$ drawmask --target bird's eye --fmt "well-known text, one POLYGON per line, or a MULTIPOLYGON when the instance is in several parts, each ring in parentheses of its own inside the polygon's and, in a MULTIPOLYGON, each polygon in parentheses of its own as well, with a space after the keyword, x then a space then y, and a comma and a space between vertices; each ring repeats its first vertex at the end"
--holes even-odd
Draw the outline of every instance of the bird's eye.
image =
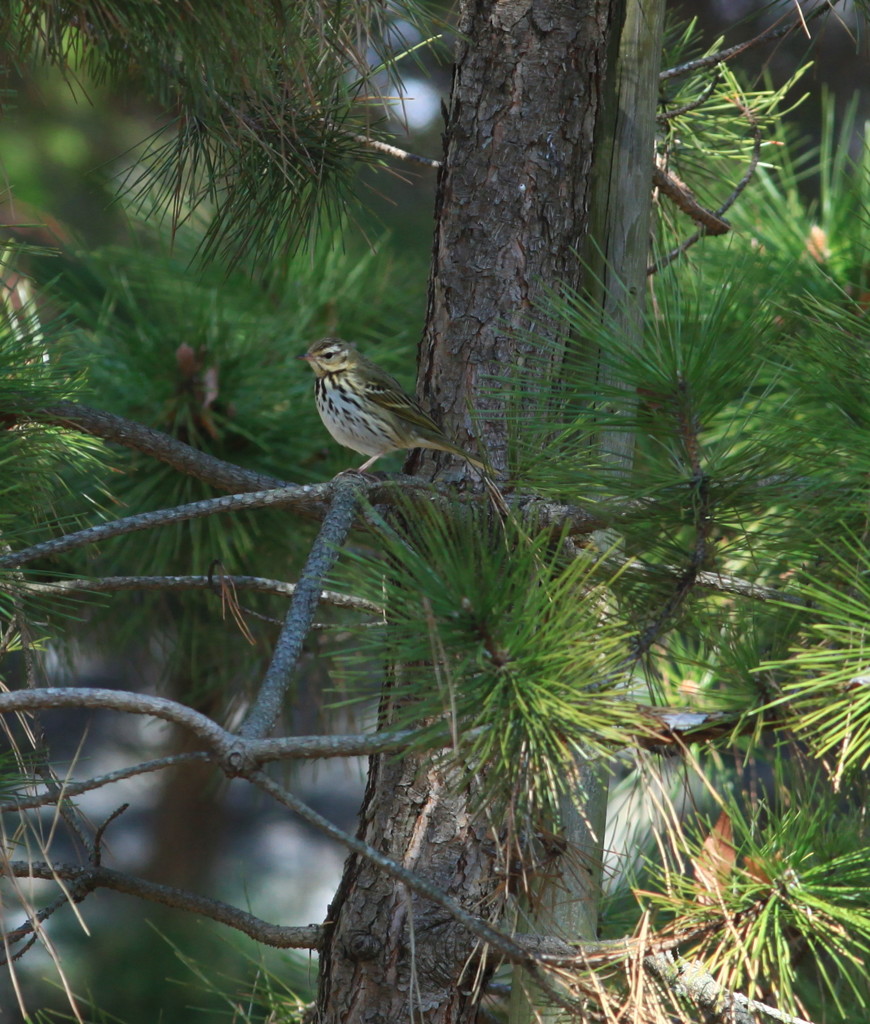
POLYGON ((333 358, 336 353, 332 351, 328 351, 323 353, 321 357, 322 359, 327 360, 333 358))

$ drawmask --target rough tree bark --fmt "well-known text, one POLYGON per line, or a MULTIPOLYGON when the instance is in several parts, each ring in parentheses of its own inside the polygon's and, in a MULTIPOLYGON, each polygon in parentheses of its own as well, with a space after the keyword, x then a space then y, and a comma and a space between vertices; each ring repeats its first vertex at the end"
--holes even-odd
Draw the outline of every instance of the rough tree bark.
MULTIPOLYGON (((438 183, 435 237, 426 326, 421 348, 418 392, 450 435, 463 443, 474 434, 482 440, 497 471, 506 469, 506 428, 498 399, 481 381, 521 359, 531 347, 511 334, 513 328, 531 326, 535 304, 548 284, 561 280, 578 289, 583 273, 576 255, 588 233, 594 146, 600 122, 608 56, 614 54, 624 14, 622 0, 467 0, 461 6, 454 78, 445 135, 445 156, 438 183)), ((477 1019, 480 986, 493 962, 480 963, 477 944, 440 909, 405 892, 365 861, 352 855, 330 910, 322 953, 318 1017, 320 1024, 426 1021, 435 1024, 470 1024, 477 1019)), ((436 883, 470 912, 489 917, 496 903, 489 899, 503 880, 486 824, 469 816, 467 795, 454 793, 445 777, 426 760, 372 758, 359 833, 368 842, 436 883)), ((446 461, 423 452, 412 456, 407 465, 428 476, 446 461)), ((382 707, 384 725, 389 726, 389 692, 382 707)), ((546 335, 554 327, 536 320, 535 330, 546 335)), ((453 472, 465 472, 454 459, 453 472)))
MULTIPOLYGON (((582 255, 592 279, 583 283, 585 292, 611 322, 618 323, 625 340, 638 347, 642 344, 643 298, 647 276, 651 206, 650 175, 653 163, 655 121, 664 19, 664 0, 629 0, 620 31, 613 35, 616 57, 609 61, 601 112, 596 126, 590 224, 582 255)), ((538 879, 536 899, 518 928, 571 939, 595 937, 600 899, 608 789, 605 767, 578 758, 571 791, 561 801, 559 829, 576 864, 564 863, 558 876, 538 879)), ((513 970, 509 1024, 550 1024, 564 1019, 564 1014, 537 990, 520 966, 513 970)), ((630 472, 634 440, 628 431, 606 431, 598 437, 599 455, 618 473, 630 472)), ((594 353, 601 383, 618 383, 619 377, 605 353, 594 353)), ((602 537, 603 547, 613 544, 613 536, 602 537)), ((585 339, 573 339, 573 344, 583 346, 585 339)))
POLYGON ((602 116, 608 57, 614 50, 623 16, 621 0, 479 0, 463 4, 458 26, 460 33, 436 204, 436 226, 426 326, 421 348, 418 388, 452 435, 464 441, 480 432, 495 470, 505 470, 506 434, 501 400, 483 380, 512 366, 534 347, 514 337, 513 329, 533 326, 544 337, 554 331, 533 307, 555 281, 580 289, 583 271, 577 256, 588 236, 596 133, 602 116), (468 409, 473 408, 479 421, 473 428, 468 409))

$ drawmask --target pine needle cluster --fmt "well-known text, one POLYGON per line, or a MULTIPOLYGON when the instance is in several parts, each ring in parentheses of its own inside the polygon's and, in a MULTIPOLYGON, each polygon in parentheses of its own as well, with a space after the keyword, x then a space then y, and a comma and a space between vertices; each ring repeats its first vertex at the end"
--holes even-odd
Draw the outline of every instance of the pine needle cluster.
POLYGON ((576 758, 590 759, 614 748, 629 727, 644 728, 626 697, 631 665, 626 657, 627 627, 606 611, 611 573, 597 558, 568 560, 545 535, 532 538, 510 521, 496 527, 479 509, 448 517, 435 506, 420 502, 403 511, 401 533, 391 530, 378 552, 358 552, 337 584, 379 604, 387 597, 383 624, 371 623, 356 631, 341 660, 352 686, 355 664, 366 670, 375 657, 386 655, 389 665, 402 666, 390 686, 391 726, 419 729, 418 750, 431 749, 435 737, 449 736, 453 749, 447 760, 461 767, 462 779, 480 773, 489 805, 511 802, 526 814, 555 807, 570 787, 576 758))

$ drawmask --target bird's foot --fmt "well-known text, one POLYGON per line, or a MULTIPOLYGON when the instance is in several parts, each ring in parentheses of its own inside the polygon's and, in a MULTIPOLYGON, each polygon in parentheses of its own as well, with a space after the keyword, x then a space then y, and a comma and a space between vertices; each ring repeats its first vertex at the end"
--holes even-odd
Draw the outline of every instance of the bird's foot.
POLYGON ((333 481, 337 480, 344 477, 351 476, 359 477, 370 482, 377 482, 385 478, 387 475, 381 472, 374 473, 356 468, 349 468, 339 472, 333 477, 333 481))

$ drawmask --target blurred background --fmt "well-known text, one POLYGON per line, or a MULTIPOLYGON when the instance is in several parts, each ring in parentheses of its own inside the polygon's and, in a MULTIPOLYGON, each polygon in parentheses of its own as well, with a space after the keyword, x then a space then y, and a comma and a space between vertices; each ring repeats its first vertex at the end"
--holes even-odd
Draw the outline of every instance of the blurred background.
MULTIPOLYGON (((0 124, 0 221, 7 239, 52 247, 54 255, 33 254, 33 289, 64 274, 50 294, 55 316, 74 311, 78 330, 88 332, 93 371, 87 400, 189 438, 220 436, 222 457, 293 480, 325 480, 352 461, 326 438, 314 413, 308 369, 293 358, 320 334, 334 330, 382 350, 383 360, 409 387, 425 312, 436 172, 417 163, 389 160, 384 168, 361 167, 343 227, 328 230, 267 286, 239 265, 230 271, 197 260, 198 226, 192 221, 176 234, 125 196, 123 187, 137 176, 143 143, 166 125, 168 112, 83 77, 71 83, 46 66, 21 73, 5 67, 0 124), (185 344, 216 368, 218 398, 192 416, 180 352, 185 344)), ((109 830, 105 846, 113 867, 229 901, 278 924, 322 922, 341 873, 344 853, 240 784, 216 783, 213 773, 187 769, 147 776, 82 797, 81 808, 99 822, 127 799, 132 807, 109 830)), ((264 1019, 274 1008, 310 998, 317 966, 311 957, 272 953, 224 929, 105 891, 92 895, 80 909, 84 924, 68 909, 53 917, 48 931, 69 982, 93 1020, 173 1024, 203 1019, 264 1019)), ((253 646, 221 614, 219 599, 126 596, 71 605, 58 625, 65 646, 47 651, 39 669, 51 683, 154 691, 182 699, 230 724, 239 719, 246 695, 263 673, 277 626, 257 619, 253 646), (198 623, 197 641, 182 640, 181 621, 198 623)), ((811 57, 812 65, 783 103, 793 152, 810 154, 819 145, 826 93, 837 117, 856 102, 854 148, 862 145, 864 121, 870 116, 870 63, 865 39, 847 3, 809 31, 749 50, 734 65, 746 86, 783 84, 811 57)), ((167 532, 145 545, 120 542, 65 567, 71 572, 204 572, 214 556, 229 570, 293 579, 312 533, 309 528, 262 513, 248 518, 232 541, 204 523, 195 537, 167 532)), ((75 778, 94 775, 184 746, 166 727, 132 717, 64 712, 46 716, 49 745, 75 778)), ((450 32, 440 42, 404 61, 404 93, 393 96, 388 117, 398 147, 435 159, 441 156, 442 104, 450 89, 450 32)), ((356 731, 371 713, 370 704, 342 707, 314 641, 283 727, 294 733, 356 731)), ((744 42, 793 10, 795 4, 702 0, 673 5, 672 21, 696 18, 701 48, 744 42)), ((67 1019, 70 1006, 51 952, 38 944, 0 980, 0 1021, 17 1020, 15 986, 35 1020, 67 1019)), ((336 760, 287 770, 288 779, 305 800, 351 832, 363 791, 365 763, 336 760)), ((114 461, 70 470, 69 492, 81 493, 80 473, 90 474, 95 512, 101 508, 100 474, 124 472, 123 502, 129 512, 205 497, 210 490, 162 476, 159 488, 136 473, 136 458, 119 454, 114 461)), ((281 599, 242 597, 245 608, 276 619, 284 612, 281 599)), ((411 25, 395 20, 397 50, 422 41, 411 25)), ((818 173, 806 173, 799 182, 808 203, 819 193, 818 173)), ((341 642, 341 617, 326 609, 324 633, 341 642)), ((50 853, 56 860, 76 859, 59 838, 50 853)), ((38 907, 50 889, 47 884, 29 896, 38 907)))

